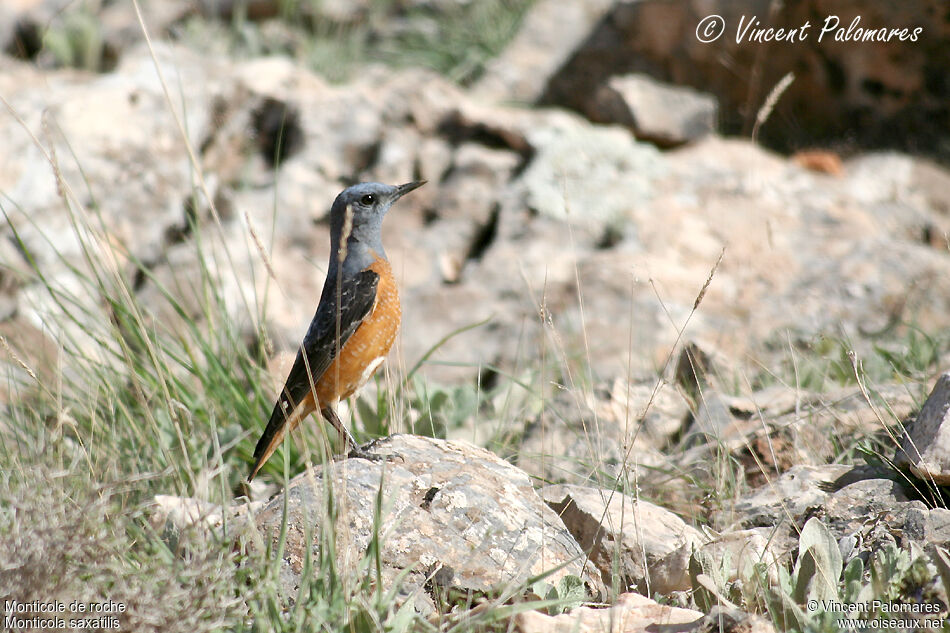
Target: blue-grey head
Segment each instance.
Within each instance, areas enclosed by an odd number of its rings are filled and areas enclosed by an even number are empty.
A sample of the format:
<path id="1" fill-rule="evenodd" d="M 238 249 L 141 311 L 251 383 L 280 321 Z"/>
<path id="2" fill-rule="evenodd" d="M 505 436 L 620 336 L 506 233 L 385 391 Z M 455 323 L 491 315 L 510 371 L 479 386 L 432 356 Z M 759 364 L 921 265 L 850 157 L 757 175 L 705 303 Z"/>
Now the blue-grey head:
<path id="1" fill-rule="evenodd" d="M 361 270 L 371 263 L 373 255 L 385 257 L 381 236 L 382 220 L 390 208 L 399 198 L 423 185 L 427 181 L 415 181 L 396 186 L 373 182 L 360 183 L 349 187 L 340 193 L 333 203 L 330 214 L 331 248 L 331 267 L 335 267 L 340 257 L 340 246 L 344 239 L 346 243 L 345 269 Z"/>

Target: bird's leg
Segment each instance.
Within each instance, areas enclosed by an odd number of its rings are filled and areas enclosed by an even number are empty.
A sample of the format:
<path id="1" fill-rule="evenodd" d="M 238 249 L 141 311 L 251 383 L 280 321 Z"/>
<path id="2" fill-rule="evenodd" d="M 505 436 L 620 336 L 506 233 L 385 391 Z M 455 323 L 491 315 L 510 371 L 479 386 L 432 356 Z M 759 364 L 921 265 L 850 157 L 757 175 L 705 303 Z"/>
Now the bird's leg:
<path id="1" fill-rule="evenodd" d="M 348 458 L 360 458 L 372 461 L 379 461 L 386 458 L 386 456 L 370 453 L 358 445 L 352 435 L 341 421 L 333 408 L 328 406 L 321 409 L 321 413 L 326 420 L 335 428 L 344 439 L 345 443 L 344 452 Z"/>
<path id="2" fill-rule="evenodd" d="M 321 413 L 325 420 L 333 426 L 344 440 L 344 451 L 358 448 L 356 441 L 346 427 L 342 422 L 332 407 L 327 406 L 321 409 Z"/>

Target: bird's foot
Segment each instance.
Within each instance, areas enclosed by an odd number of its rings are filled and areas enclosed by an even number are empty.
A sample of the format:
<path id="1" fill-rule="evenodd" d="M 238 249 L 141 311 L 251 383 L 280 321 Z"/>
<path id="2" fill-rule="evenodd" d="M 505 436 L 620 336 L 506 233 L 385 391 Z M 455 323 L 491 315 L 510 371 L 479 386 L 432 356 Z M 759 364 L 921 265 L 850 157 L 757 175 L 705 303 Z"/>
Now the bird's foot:
<path id="1" fill-rule="evenodd" d="M 355 458 L 365 459 L 372 462 L 389 461 L 396 459 L 403 460 L 402 457 L 396 454 L 385 454 L 370 452 L 373 449 L 380 443 L 380 439 L 376 439 L 362 446 L 355 445 L 346 456 L 350 459 Z"/>

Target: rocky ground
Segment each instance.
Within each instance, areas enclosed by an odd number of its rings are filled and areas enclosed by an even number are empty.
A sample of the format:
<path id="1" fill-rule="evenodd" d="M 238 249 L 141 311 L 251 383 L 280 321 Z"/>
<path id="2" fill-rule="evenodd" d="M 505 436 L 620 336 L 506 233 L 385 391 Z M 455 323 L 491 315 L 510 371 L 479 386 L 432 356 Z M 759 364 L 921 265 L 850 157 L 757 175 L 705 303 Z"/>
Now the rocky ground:
<path id="1" fill-rule="evenodd" d="M 442 340 L 413 379 L 451 400 L 437 430 L 416 401 L 390 430 L 417 433 L 390 437 L 371 449 L 393 457 L 377 462 L 354 459 L 304 471 L 286 486 L 287 532 L 282 536 L 285 497 L 274 486 L 254 488 L 250 505 L 226 508 L 203 499 L 157 496 L 149 514 L 158 530 L 236 522 L 248 548 L 286 540 L 280 582 L 291 600 L 302 584 L 315 524 L 338 524 L 340 560 L 355 565 L 380 530 L 382 575 L 425 617 L 457 607 L 446 595 L 486 595 L 521 588 L 543 570 L 557 569 L 532 589 L 535 599 L 579 594 L 596 603 L 560 615 L 526 612 L 512 621 L 519 631 L 608 629 L 647 630 L 657 622 L 699 632 L 728 621 L 747 630 L 770 630 L 776 595 L 760 587 L 792 583 L 795 605 L 824 590 L 802 567 L 817 560 L 836 572 L 871 569 L 880 551 L 903 552 L 927 568 L 914 590 L 946 611 L 947 593 L 936 574 L 949 571 L 950 512 L 945 509 L 947 384 L 947 329 L 950 324 L 950 170 L 929 158 L 887 150 L 779 154 L 732 132 L 741 86 L 723 93 L 717 73 L 703 87 L 681 76 L 672 53 L 660 74 L 617 62 L 618 51 L 645 52 L 631 25 L 658 12 L 679 30 L 692 12 L 648 2 L 578 2 L 563 30 L 551 31 L 553 3 L 540 0 L 528 11 L 518 35 L 477 81 L 463 87 L 429 70 L 372 65 L 335 85 L 285 56 L 235 60 L 161 38 L 182 14 L 146 4 L 158 38 L 150 48 L 128 28 L 108 32 L 116 63 L 99 74 L 0 56 L 1 193 L 0 328 L 6 350 L 5 404 L 29 397 L 36 380 L 84 385 L 70 358 L 96 354 L 101 343 L 71 313 L 108 320 L 105 297 L 80 291 L 105 261 L 142 307 L 141 325 L 171 337 L 206 319 L 207 272 L 242 343 L 269 364 L 276 384 L 317 304 L 329 247 L 326 215 L 335 194 L 352 181 L 429 182 L 390 213 L 383 237 L 402 291 L 403 327 L 389 366 L 395 381 Z M 914 107 L 946 118 L 931 79 L 924 90 L 906 92 L 899 108 L 872 107 L 864 120 L 876 136 Z M 904 76 L 890 66 L 858 65 L 849 47 L 830 48 L 850 85 L 889 85 Z M 930 40 L 900 72 L 928 76 L 938 60 Z M 805 71 L 782 107 L 816 117 L 797 89 L 819 81 Z M 843 121 L 856 112 L 847 91 L 825 103 L 830 121 Z M 249 446 L 262 420 L 240 419 Z M 234 484 L 246 464 L 232 457 L 226 475 Z M 606 37 L 627 42 L 607 56 L 598 46 Z M 327 518 L 327 490 L 343 510 Z"/>

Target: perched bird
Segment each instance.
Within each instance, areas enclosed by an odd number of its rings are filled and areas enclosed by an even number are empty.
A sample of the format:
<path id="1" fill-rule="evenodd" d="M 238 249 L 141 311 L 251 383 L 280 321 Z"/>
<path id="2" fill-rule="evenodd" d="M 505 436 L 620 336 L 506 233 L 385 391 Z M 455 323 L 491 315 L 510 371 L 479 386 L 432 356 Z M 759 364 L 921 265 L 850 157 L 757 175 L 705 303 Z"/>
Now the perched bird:
<path id="1" fill-rule="evenodd" d="M 331 251 L 326 280 L 317 309 L 265 429 L 254 451 L 255 463 L 248 478 L 249 483 L 279 445 L 286 433 L 293 430 L 306 416 L 317 410 L 345 439 L 349 448 L 358 449 L 354 439 L 340 420 L 333 407 L 339 400 L 349 397 L 369 379 L 384 360 L 393 343 L 400 324 L 401 310 L 397 287 L 381 241 L 381 226 L 385 214 L 399 198 L 423 185 L 425 180 L 396 186 L 374 183 L 361 183 L 347 188 L 336 197 L 330 212 Z"/>

